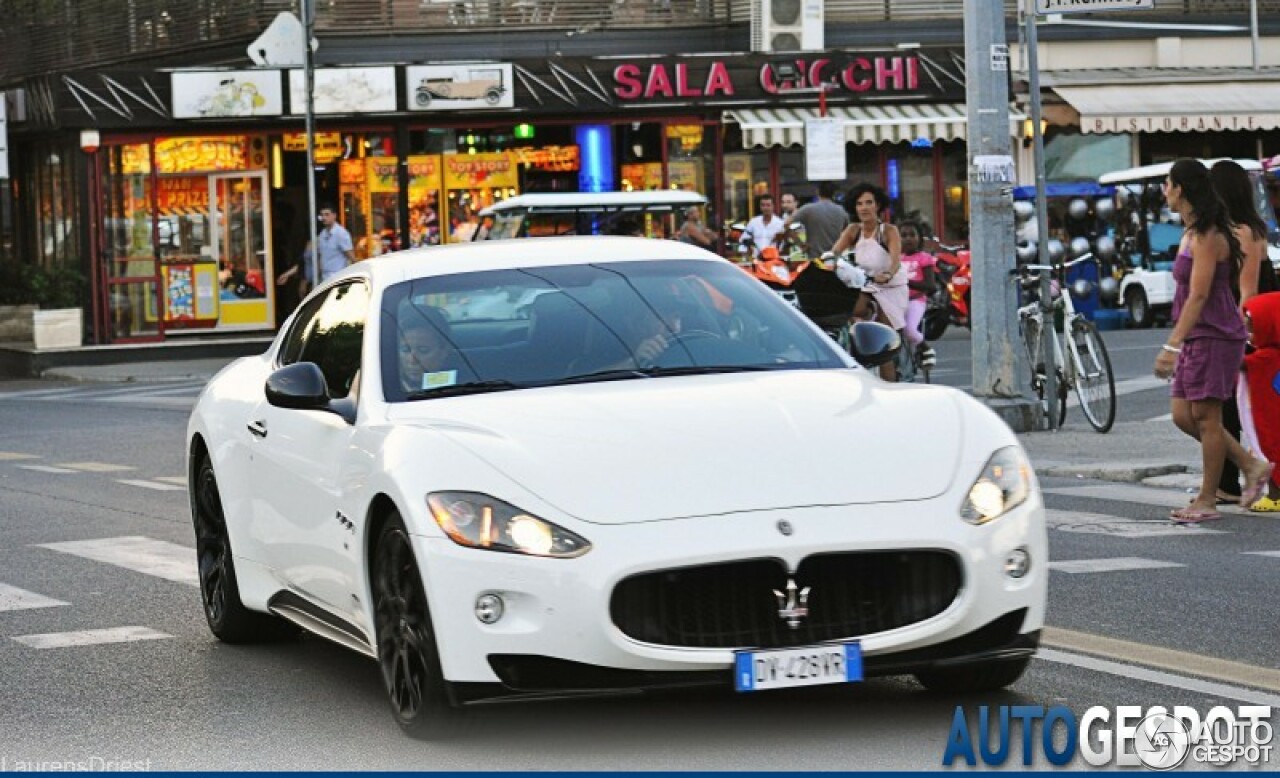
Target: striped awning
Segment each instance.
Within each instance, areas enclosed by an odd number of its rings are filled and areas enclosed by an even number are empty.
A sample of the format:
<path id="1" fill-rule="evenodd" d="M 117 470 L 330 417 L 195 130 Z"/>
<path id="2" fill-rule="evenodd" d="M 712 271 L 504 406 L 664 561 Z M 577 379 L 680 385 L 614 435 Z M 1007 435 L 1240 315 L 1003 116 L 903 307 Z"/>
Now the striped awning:
<path id="1" fill-rule="evenodd" d="M 939 103 L 935 104 L 894 104 L 830 107 L 827 115 L 844 121 L 846 142 L 861 144 L 909 142 L 922 138 L 932 141 L 961 140 L 967 138 L 967 112 L 964 103 Z M 804 120 L 819 116 L 818 108 L 777 108 L 773 109 L 739 109 L 726 112 L 726 118 L 739 124 L 743 130 L 743 147 L 804 145 Z M 1022 122 L 1026 117 L 1011 108 L 1010 122 Z M 1011 133 L 1020 134 L 1012 128 Z"/>

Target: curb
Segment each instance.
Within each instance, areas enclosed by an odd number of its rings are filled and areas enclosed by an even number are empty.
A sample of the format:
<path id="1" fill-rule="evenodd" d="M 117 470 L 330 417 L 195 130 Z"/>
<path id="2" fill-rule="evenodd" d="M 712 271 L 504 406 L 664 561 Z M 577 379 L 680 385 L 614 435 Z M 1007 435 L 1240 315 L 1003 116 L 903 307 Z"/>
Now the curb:
<path id="1" fill-rule="evenodd" d="M 1042 477 L 1062 477 L 1085 478 L 1109 481 L 1138 483 L 1153 477 L 1187 473 L 1189 469 L 1186 465 L 1173 463 L 1150 463 L 1142 464 L 1115 462 L 1100 462 L 1084 464 L 1059 464 L 1036 469 L 1037 474 Z"/>

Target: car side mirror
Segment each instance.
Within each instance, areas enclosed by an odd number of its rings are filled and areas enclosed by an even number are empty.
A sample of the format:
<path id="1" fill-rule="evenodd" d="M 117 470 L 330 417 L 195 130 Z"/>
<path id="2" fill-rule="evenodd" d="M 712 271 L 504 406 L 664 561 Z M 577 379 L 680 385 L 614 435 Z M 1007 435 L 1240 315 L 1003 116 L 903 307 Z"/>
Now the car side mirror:
<path id="1" fill-rule="evenodd" d="M 318 366 L 311 362 L 300 362 L 279 368 L 268 376 L 265 388 L 266 400 L 273 406 L 290 409 L 307 410 L 328 410 L 330 403 L 326 379 Z"/>
<path id="2" fill-rule="evenodd" d="M 893 360 L 901 348 L 901 339 L 896 331 L 886 325 L 875 322 L 857 322 L 850 330 L 850 350 L 856 361 L 866 368 L 878 367 Z"/>

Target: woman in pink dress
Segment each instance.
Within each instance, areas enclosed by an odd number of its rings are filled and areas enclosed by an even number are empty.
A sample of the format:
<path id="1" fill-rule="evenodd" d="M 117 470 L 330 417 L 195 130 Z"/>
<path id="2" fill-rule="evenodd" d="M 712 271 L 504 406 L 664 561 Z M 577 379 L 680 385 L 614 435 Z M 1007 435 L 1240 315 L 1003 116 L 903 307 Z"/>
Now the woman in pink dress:
<path id="1" fill-rule="evenodd" d="M 1172 378 L 1171 394 L 1172 416 L 1178 428 L 1201 443 L 1204 473 L 1199 494 L 1189 506 L 1171 512 L 1171 519 L 1184 524 L 1222 518 L 1216 509 L 1216 492 L 1226 457 L 1236 463 L 1246 479 L 1240 502 L 1247 507 L 1257 500 L 1271 475 L 1273 465 L 1254 457 L 1223 429 L 1222 402 L 1232 397 L 1243 359 L 1247 331 L 1232 290 L 1237 287 L 1243 253 L 1221 200 L 1212 187 L 1208 171 L 1197 159 L 1181 159 L 1172 166 L 1164 185 L 1168 206 L 1179 213 L 1187 227 L 1174 265 L 1175 293 L 1173 315 L 1177 324 L 1155 359 L 1154 372 L 1159 378 Z"/>

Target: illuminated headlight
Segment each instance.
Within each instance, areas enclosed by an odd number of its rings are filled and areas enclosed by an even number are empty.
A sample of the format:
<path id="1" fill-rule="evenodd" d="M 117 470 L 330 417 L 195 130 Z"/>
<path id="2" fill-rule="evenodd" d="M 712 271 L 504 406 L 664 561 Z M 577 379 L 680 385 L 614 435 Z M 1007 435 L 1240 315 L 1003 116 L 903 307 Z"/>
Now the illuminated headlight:
<path id="1" fill-rule="evenodd" d="M 590 550 L 591 546 L 587 540 L 561 527 L 531 515 L 509 504 L 483 494 L 467 492 L 437 492 L 428 495 L 426 499 L 433 518 L 450 539 L 462 546 L 536 556 L 568 558 L 580 556 Z"/>
<path id="2" fill-rule="evenodd" d="M 971 487 L 961 511 L 962 519 L 980 525 L 997 518 L 1023 502 L 1031 491 L 1031 473 L 1030 464 L 1019 447 L 1011 446 L 996 451 L 985 465 L 982 472 Z"/>

